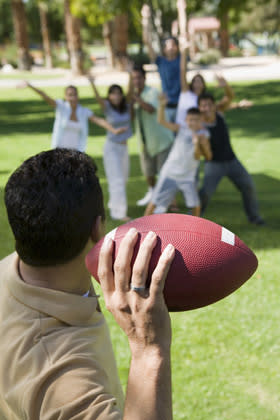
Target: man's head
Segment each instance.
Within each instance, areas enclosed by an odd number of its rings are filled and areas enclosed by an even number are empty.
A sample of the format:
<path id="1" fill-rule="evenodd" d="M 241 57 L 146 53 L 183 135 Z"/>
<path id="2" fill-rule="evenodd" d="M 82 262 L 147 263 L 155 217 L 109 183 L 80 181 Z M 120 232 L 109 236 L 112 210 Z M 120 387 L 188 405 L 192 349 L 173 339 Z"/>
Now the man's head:
<path id="1" fill-rule="evenodd" d="M 216 109 L 215 100 L 212 94 L 207 92 L 204 92 L 199 96 L 198 101 L 199 109 L 202 115 L 203 119 L 210 121 L 214 119 L 215 119 Z"/>
<path id="2" fill-rule="evenodd" d="M 11 175 L 5 188 L 5 202 L 9 220 L 16 242 L 16 249 L 21 259 L 27 264 L 34 266 L 48 266 L 66 263 L 81 253 L 93 234 L 96 223 L 100 218 L 104 221 L 104 211 L 102 191 L 96 173 L 96 167 L 91 158 L 85 154 L 77 151 L 66 149 L 55 149 L 50 151 L 42 152 L 28 159 Z M 93 240 L 99 240 L 96 236 Z"/>
<path id="3" fill-rule="evenodd" d="M 198 108 L 193 107 L 188 110 L 186 117 L 186 122 L 191 131 L 195 131 L 199 130 L 201 127 L 201 116 L 200 112 Z"/>
<path id="4" fill-rule="evenodd" d="M 163 51 L 164 55 L 168 60 L 172 60 L 176 58 L 178 56 L 179 52 L 179 47 L 178 40 L 174 37 L 167 37 L 163 42 Z"/>
<path id="5" fill-rule="evenodd" d="M 134 90 L 135 90 L 139 93 L 141 93 L 145 86 L 145 83 L 146 73 L 143 67 L 141 66 L 134 66 L 131 75 L 131 79 Z"/>

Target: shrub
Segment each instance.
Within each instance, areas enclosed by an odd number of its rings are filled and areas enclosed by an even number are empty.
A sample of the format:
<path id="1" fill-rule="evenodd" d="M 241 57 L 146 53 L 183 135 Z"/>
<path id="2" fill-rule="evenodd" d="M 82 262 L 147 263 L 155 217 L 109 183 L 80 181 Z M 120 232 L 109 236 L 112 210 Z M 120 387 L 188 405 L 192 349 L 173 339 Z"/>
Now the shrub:
<path id="1" fill-rule="evenodd" d="M 241 57 L 243 56 L 243 52 L 240 48 L 236 47 L 237 48 L 230 48 L 228 52 L 228 56 L 231 57 Z"/>
<path id="2" fill-rule="evenodd" d="M 17 48 L 16 44 L 12 43 L 10 44 L 6 44 L 0 51 L 0 63 L 6 62 L 16 68 L 18 67 L 17 56 Z"/>
<path id="3" fill-rule="evenodd" d="M 215 49 L 210 49 L 208 50 L 197 54 L 194 61 L 197 64 L 204 65 L 217 64 L 219 61 L 221 57 L 221 54 L 219 50 Z"/>

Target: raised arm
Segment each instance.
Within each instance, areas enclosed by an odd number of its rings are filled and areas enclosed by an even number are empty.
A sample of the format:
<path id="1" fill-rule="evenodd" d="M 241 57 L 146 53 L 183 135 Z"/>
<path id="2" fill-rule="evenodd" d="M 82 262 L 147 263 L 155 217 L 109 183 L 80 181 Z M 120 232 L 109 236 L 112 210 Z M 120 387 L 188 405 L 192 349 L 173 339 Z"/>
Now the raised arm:
<path id="1" fill-rule="evenodd" d="M 224 90 L 224 94 L 223 98 L 219 101 L 217 103 L 217 110 L 221 112 L 223 112 L 230 108 L 231 103 L 234 97 L 234 93 L 232 89 L 227 82 L 225 78 L 220 75 L 216 75 L 216 78 L 218 82 L 218 86 L 223 88 Z"/>
<path id="2" fill-rule="evenodd" d="M 27 81 L 23 81 L 19 86 L 18 84 L 18 88 L 23 88 L 28 87 L 30 88 L 42 97 L 51 107 L 56 108 L 56 101 L 47 95 L 46 93 L 32 85 L 28 82 Z"/>
<path id="3" fill-rule="evenodd" d="M 131 358 L 123 420 L 172 420 L 171 367 L 170 361 L 171 329 L 170 318 L 163 297 L 164 282 L 175 253 L 174 247 L 170 245 L 165 248 L 152 275 L 150 287 L 146 289 L 146 281 L 150 258 L 157 241 L 157 236 L 152 231 L 147 235 L 140 247 L 132 271 L 131 262 L 134 250 L 138 237 L 138 232 L 132 227 L 122 241 L 112 270 L 113 241 L 109 239 L 103 243 L 99 259 L 98 274 L 103 291 L 106 305 L 113 315 L 119 325 L 127 335 L 131 352 Z"/>
<path id="4" fill-rule="evenodd" d="M 156 60 L 156 54 L 153 48 L 150 37 L 149 25 L 151 17 L 150 7 L 146 4 L 144 4 L 141 10 L 142 20 L 142 35 L 143 41 L 146 46 L 148 50 L 148 54 L 150 59 L 153 64 Z"/>
<path id="5" fill-rule="evenodd" d="M 182 51 L 181 53 L 180 64 L 180 75 L 181 91 L 186 92 L 189 88 L 187 81 L 187 60 L 188 50 L 188 46 L 185 46 Z"/>
<path id="6" fill-rule="evenodd" d="M 103 113 L 105 112 L 105 101 L 100 95 L 98 91 L 94 82 L 94 78 L 92 76 L 88 76 L 88 79 L 92 87 L 94 94 L 99 105 Z"/>
<path id="7" fill-rule="evenodd" d="M 89 119 L 90 121 L 103 128 L 107 130 L 116 135 L 119 134 L 120 134 L 128 130 L 128 127 L 123 127 L 115 128 L 110 124 L 103 118 L 92 115 Z"/>
<path id="8" fill-rule="evenodd" d="M 174 132 L 176 132 L 178 131 L 180 127 L 178 124 L 167 121 L 165 115 L 165 108 L 167 104 L 168 101 L 166 96 L 164 93 L 160 93 L 158 98 L 159 100 L 158 114 L 157 115 L 158 123 Z"/>

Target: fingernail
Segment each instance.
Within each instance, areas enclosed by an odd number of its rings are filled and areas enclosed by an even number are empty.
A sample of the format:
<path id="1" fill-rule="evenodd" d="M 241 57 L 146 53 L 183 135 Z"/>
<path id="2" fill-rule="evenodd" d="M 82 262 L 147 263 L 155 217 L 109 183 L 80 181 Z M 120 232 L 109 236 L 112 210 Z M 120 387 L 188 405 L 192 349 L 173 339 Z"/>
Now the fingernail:
<path id="1" fill-rule="evenodd" d="M 151 231 L 149 231 L 148 234 L 147 234 L 145 239 L 151 240 L 152 239 L 156 236 L 155 232 Z"/>
<path id="2" fill-rule="evenodd" d="M 168 244 L 164 250 L 163 253 L 164 254 L 167 256 L 171 256 L 173 253 L 175 248 L 174 247 L 172 244 Z"/>
<path id="3" fill-rule="evenodd" d="M 137 231 L 137 230 L 133 227 L 129 229 L 127 233 L 128 235 L 133 236 L 134 236 Z"/>
<path id="4" fill-rule="evenodd" d="M 106 235 L 104 239 L 102 247 L 103 246 L 105 249 L 107 246 L 107 249 L 110 245 L 112 241 L 112 238 L 108 235 Z"/>

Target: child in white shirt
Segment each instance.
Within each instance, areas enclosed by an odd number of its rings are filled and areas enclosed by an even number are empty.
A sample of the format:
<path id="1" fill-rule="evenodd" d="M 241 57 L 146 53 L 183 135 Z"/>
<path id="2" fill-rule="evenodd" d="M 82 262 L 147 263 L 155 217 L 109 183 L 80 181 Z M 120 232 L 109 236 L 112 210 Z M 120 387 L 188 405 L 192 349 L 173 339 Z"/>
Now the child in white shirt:
<path id="1" fill-rule="evenodd" d="M 168 157 L 161 170 L 151 201 L 145 210 L 145 215 L 149 215 L 155 213 L 162 213 L 166 212 L 175 195 L 178 190 L 182 191 L 185 199 L 186 206 L 192 209 L 192 214 L 196 216 L 200 216 L 200 204 L 195 180 L 199 162 L 200 156 L 205 156 L 206 160 L 211 160 L 212 156 L 211 150 L 209 144 L 209 132 L 202 127 L 200 112 L 197 108 L 191 108 L 188 112 L 186 119 L 187 126 L 182 126 L 170 122 L 165 119 L 164 109 L 166 102 L 165 95 L 160 95 L 160 105 L 158 113 L 158 121 L 167 128 L 177 133 L 174 143 Z"/>

